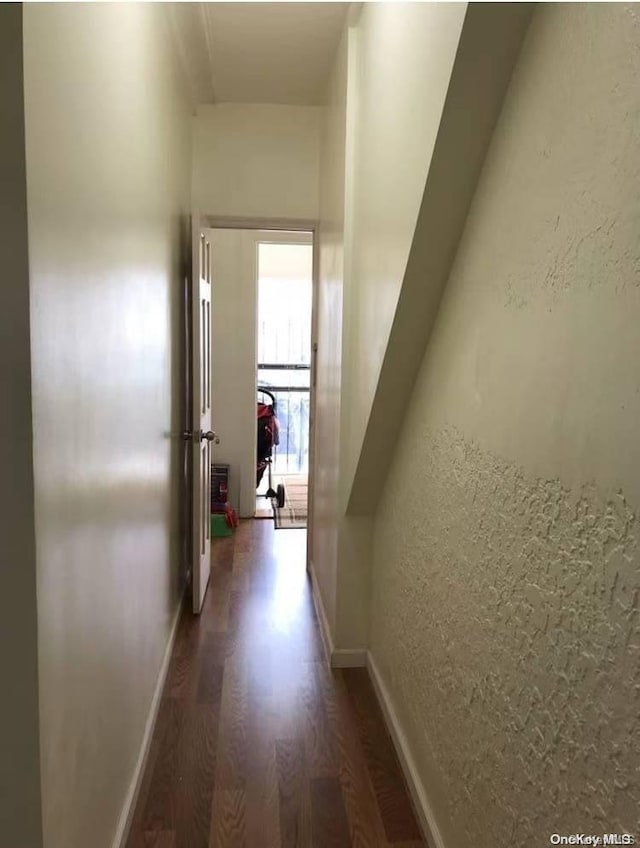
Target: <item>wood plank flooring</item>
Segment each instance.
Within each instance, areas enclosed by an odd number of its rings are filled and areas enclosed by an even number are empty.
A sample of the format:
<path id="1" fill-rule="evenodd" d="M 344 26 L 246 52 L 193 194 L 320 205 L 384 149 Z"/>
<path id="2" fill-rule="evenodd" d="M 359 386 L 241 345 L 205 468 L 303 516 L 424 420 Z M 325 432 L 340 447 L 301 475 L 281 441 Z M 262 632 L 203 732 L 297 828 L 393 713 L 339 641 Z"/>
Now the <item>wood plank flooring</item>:
<path id="1" fill-rule="evenodd" d="M 298 530 L 275 531 L 270 521 L 243 521 L 233 537 L 215 540 L 210 584 L 201 617 L 195 618 L 186 608 L 182 616 L 127 848 L 424 848 L 396 755 L 365 669 L 328 670 L 305 567 L 306 533 Z"/>

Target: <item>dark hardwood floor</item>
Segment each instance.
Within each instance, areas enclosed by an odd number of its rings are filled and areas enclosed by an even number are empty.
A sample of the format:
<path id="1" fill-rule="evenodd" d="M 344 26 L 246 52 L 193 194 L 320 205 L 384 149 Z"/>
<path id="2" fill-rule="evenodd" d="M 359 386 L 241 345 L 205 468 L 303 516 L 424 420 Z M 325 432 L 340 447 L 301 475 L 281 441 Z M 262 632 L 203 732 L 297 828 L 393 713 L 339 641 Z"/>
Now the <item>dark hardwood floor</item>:
<path id="1" fill-rule="evenodd" d="M 210 587 L 199 619 L 185 609 L 182 617 L 127 848 L 402 848 L 424 847 L 393 747 L 365 669 L 328 670 L 305 568 L 305 531 L 274 529 L 271 521 L 244 521 L 233 538 L 215 540 Z"/>

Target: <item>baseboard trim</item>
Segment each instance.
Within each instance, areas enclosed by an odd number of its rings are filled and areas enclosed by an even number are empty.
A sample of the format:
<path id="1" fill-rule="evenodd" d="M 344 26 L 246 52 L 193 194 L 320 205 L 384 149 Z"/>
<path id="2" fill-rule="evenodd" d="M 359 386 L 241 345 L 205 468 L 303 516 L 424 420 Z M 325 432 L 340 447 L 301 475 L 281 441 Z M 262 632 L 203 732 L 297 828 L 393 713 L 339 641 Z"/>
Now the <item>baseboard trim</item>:
<path id="1" fill-rule="evenodd" d="M 424 786 L 420 778 L 405 735 L 399 722 L 393 702 L 374 660 L 370 652 L 367 652 L 367 667 L 371 681 L 393 741 L 423 834 L 430 848 L 445 848 L 437 823 Z"/>
<path id="2" fill-rule="evenodd" d="M 336 668 L 347 668 L 366 667 L 368 653 L 366 649 L 334 649 L 331 655 L 331 667 Z"/>
<path id="3" fill-rule="evenodd" d="M 319 621 L 326 662 L 332 668 L 350 668 L 367 666 L 367 649 L 335 649 L 320 590 L 318 584 L 313 562 L 310 560 L 308 570 L 311 580 L 312 596 L 317 616 Z"/>
<path id="4" fill-rule="evenodd" d="M 320 590 L 318 585 L 313 562 L 309 561 L 308 571 L 311 579 L 312 595 L 317 617 L 319 621 L 326 662 L 331 666 L 331 659 L 334 651 L 333 642 Z"/>
<path id="5" fill-rule="evenodd" d="M 162 695 L 177 634 L 179 620 L 185 601 L 184 595 L 178 605 L 174 618 L 156 684 L 133 777 L 126 798 L 112 845 L 115 848 L 125 848 L 128 838 L 150 750 L 151 742 L 159 710 Z"/>

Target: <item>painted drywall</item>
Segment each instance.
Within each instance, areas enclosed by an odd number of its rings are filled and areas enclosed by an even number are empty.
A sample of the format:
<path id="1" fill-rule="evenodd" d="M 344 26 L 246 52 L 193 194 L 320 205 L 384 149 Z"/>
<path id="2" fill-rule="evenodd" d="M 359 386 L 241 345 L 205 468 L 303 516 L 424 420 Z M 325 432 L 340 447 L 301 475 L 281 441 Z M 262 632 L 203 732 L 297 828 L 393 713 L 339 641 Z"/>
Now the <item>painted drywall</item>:
<path id="1" fill-rule="evenodd" d="M 394 445 L 432 327 L 490 139 L 531 13 L 530 4 L 475 4 L 467 7 L 371 4 L 353 12 L 346 34 L 346 58 L 338 54 L 334 71 L 345 105 L 343 149 L 331 151 L 324 137 L 320 191 L 329 192 L 336 161 L 345 164 L 339 189 L 343 218 L 341 250 L 342 308 L 324 314 L 322 333 L 328 339 L 341 326 L 342 346 L 331 345 L 340 362 L 339 391 L 324 399 L 318 427 L 337 409 L 341 420 L 331 439 L 339 445 L 338 504 L 319 518 L 323 525 L 318 544 L 333 540 L 324 549 L 313 552 L 314 569 L 320 574 L 326 571 L 331 592 L 320 588 L 330 613 L 335 612 L 334 643 L 339 648 L 364 649 L 368 642 L 372 518 L 384 486 Z M 412 113 L 420 114 L 419 130 L 429 143 L 416 148 Z M 321 385 L 333 365 L 323 359 L 320 344 L 318 377 Z M 320 231 L 320 254 L 332 249 L 330 232 Z M 425 55 L 424 48 L 437 38 L 439 47 Z M 381 111 L 391 117 L 384 127 L 378 127 Z M 325 137 L 333 115 L 328 107 L 325 120 Z M 318 452 L 318 474 L 328 473 Z M 403 91 L 396 98 L 394 85 Z"/>
<path id="2" fill-rule="evenodd" d="M 354 477 L 348 495 L 348 513 L 355 515 L 370 515 L 375 508 L 388 471 L 392 446 L 397 440 L 403 417 L 396 413 L 407 406 L 432 328 L 491 138 L 531 15 L 532 3 L 480 3 L 468 5 L 457 50 L 402 284 L 388 337 Z"/>
<path id="3" fill-rule="evenodd" d="M 312 521 L 313 525 L 311 560 L 328 622 L 333 634 L 335 628 L 338 527 L 338 491 L 342 354 L 342 327 L 344 272 L 344 216 L 347 70 L 348 66 L 348 33 L 345 29 L 334 64 L 326 95 L 327 103 L 323 117 L 321 155 L 320 209 L 318 233 L 319 272 L 316 311 L 316 337 L 318 346 L 316 363 L 314 496 Z"/>
<path id="4" fill-rule="evenodd" d="M 358 459 L 400 291 L 462 27 L 467 3 L 366 3 L 354 28 L 354 60 L 351 71 L 349 113 L 351 138 L 348 165 L 349 170 L 348 267 L 343 334 L 343 384 L 345 401 L 342 406 L 341 491 L 347 497 Z"/>
<path id="5" fill-rule="evenodd" d="M 182 234 L 190 206 L 190 116 L 183 84 L 178 75 L 162 9 L 154 4 L 33 4 L 24 6 L 24 54 L 32 351 L 41 745 L 44 842 L 46 848 L 111 847 L 133 775 L 153 694 L 181 590 L 178 515 L 180 440 L 180 337 L 184 255 Z"/>
<path id="6" fill-rule="evenodd" d="M 332 379 L 341 396 L 332 403 L 339 416 L 338 505 L 329 504 L 334 523 L 327 522 L 319 543 L 330 540 L 321 556 L 313 554 L 316 571 L 332 574 L 335 550 L 335 598 L 325 589 L 329 610 L 336 608 L 333 637 L 336 648 L 364 648 L 368 644 L 372 515 L 350 516 L 345 514 L 382 363 L 403 280 L 466 11 L 466 4 L 365 4 L 348 26 L 346 59 L 338 54 L 334 74 L 340 74 L 341 97 L 346 98 L 344 137 L 344 179 L 338 190 L 343 194 L 344 235 L 341 273 L 344 279 L 341 313 L 327 314 L 325 336 L 341 331 L 340 359 L 332 364 L 342 370 Z M 325 162 L 320 185 L 331 180 L 331 161 Z M 371 488 L 379 492 L 384 475 Z"/>
<path id="7" fill-rule="evenodd" d="M 375 4 L 364 4 L 347 31 L 346 88 L 343 273 L 344 280 L 341 321 L 338 488 L 337 520 L 324 534 L 336 551 L 334 645 L 338 648 L 363 649 L 368 643 L 370 592 L 372 515 L 349 516 L 346 510 L 380 370 L 402 283 L 466 10 L 466 4 Z M 327 568 L 331 572 L 333 547 L 327 547 Z"/>
<path id="8" fill-rule="evenodd" d="M 210 74 L 213 80 L 216 102 L 315 105 L 323 104 L 322 97 L 349 4 L 344 2 L 284 3 L 243 3 L 206 3 L 203 16 L 210 57 Z"/>
<path id="9" fill-rule="evenodd" d="M 256 297 L 257 251 L 256 234 L 250 231 L 210 229 L 212 252 L 212 424 L 221 441 L 220 445 L 213 447 L 213 462 L 230 464 L 230 501 L 243 517 L 252 517 L 255 511 L 256 379 Z"/>
<path id="10" fill-rule="evenodd" d="M 201 106 L 193 122 L 193 207 L 204 214 L 228 217 L 281 218 L 297 218 L 315 221 L 318 215 L 319 157 L 322 108 L 268 104 L 224 104 Z"/>
<path id="11" fill-rule="evenodd" d="M 540 4 L 535 12 L 490 148 L 400 438 L 375 523 L 371 650 L 392 698 L 446 846 L 485 848 L 500 844 L 524 848 L 554 834 L 638 832 L 640 803 L 638 715 L 640 458 L 636 435 L 640 411 L 638 246 L 637 242 L 640 114 L 637 91 L 640 21 L 634 6 L 595 4 Z"/>
<path id="12" fill-rule="evenodd" d="M 0 532 L 2 551 L 0 566 L 0 666 L 4 678 L 0 740 L 0 829 L 2 843 L 17 848 L 39 848 L 42 844 L 38 712 L 36 565 L 33 483 L 29 308 L 28 246 L 24 119 L 22 28 L 22 6 L 18 4 L 0 5 L 0 99 L 4 127 L 0 135 L 0 264 L 3 270 L 3 283 L 0 287 L 0 382 L 3 392 L 3 408 L 0 420 Z"/>

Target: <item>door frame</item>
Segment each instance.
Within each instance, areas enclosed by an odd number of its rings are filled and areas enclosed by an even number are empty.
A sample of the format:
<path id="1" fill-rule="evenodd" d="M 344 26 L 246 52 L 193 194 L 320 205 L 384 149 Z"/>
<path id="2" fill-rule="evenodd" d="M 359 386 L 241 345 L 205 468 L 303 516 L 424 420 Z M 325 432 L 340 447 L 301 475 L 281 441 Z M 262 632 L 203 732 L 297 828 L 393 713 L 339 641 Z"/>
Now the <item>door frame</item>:
<path id="1" fill-rule="evenodd" d="M 294 233 L 310 233 L 312 246 L 312 283 L 311 352 L 310 391 L 308 505 L 307 542 L 306 553 L 306 568 L 309 572 L 313 547 L 312 543 L 314 526 L 314 504 L 315 478 L 316 406 L 318 323 L 319 261 L 318 221 L 314 219 L 224 216 L 199 213 L 199 223 L 201 228 L 270 231 L 284 231 Z"/>

